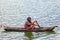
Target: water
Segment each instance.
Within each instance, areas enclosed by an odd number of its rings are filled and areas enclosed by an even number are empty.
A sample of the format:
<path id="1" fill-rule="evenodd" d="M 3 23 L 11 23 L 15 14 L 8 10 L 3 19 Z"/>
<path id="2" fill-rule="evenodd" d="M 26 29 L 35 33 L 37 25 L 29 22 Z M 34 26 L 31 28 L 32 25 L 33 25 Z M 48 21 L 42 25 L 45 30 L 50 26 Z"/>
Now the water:
<path id="1" fill-rule="evenodd" d="M 48 27 L 54 25 L 58 25 L 59 27 L 58 26 L 55 30 L 54 28 L 54 31 L 50 32 L 4 32 L 4 30 L 2 29 L 0 29 L 0 40 L 60 40 L 60 4 L 60 0 L 0 0 L 0 24 L 1 24 L 9 26 L 19 27 L 23 27 L 24 23 L 25 22 L 27 17 L 30 16 L 32 17 L 32 21 L 33 20 L 37 19 L 39 24 L 43 27 L 47 27 L 46 26 Z"/>

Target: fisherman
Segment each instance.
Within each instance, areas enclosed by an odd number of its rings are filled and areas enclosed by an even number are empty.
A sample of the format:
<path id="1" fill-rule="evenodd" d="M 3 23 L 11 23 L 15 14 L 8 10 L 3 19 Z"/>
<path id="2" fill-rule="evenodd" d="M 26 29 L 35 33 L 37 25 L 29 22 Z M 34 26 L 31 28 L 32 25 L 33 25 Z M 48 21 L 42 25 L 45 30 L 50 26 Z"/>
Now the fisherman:
<path id="1" fill-rule="evenodd" d="M 37 23 L 37 20 L 36 20 L 32 22 L 31 17 L 28 17 L 26 22 L 25 23 L 24 27 L 26 27 L 24 28 L 28 30 L 29 29 L 34 30 L 35 26 L 39 26 L 35 23 Z"/>

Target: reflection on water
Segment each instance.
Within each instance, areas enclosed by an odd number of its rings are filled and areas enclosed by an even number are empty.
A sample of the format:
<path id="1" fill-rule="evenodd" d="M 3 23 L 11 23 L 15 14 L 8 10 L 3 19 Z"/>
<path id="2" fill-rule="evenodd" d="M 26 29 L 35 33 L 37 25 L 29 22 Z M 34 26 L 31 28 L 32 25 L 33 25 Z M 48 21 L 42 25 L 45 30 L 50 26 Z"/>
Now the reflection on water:
<path id="1" fill-rule="evenodd" d="M 24 32 L 26 37 L 29 39 L 27 40 L 32 40 L 37 38 L 42 37 L 53 34 L 55 34 L 55 31 L 47 31 L 49 32 L 45 31 L 47 32 Z M 35 34 L 35 35 L 34 36 L 34 34 Z"/>
<path id="2" fill-rule="evenodd" d="M 48 31 L 44 32 L 47 34 L 55 34 L 57 32 L 53 31 L 49 31 L 47 32 Z"/>
<path id="3" fill-rule="evenodd" d="M 32 36 L 33 36 L 32 32 L 24 32 L 26 37 L 28 37 L 29 40 L 32 40 Z"/>

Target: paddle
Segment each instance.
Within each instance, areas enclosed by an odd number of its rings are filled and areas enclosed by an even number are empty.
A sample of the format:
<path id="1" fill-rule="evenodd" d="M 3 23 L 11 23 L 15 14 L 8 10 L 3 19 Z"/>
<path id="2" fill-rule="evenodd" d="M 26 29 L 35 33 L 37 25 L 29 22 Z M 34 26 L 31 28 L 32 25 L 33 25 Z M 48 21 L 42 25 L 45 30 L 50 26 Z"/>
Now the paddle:
<path id="1" fill-rule="evenodd" d="M 38 22 L 36 22 L 39 28 L 40 28 L 40 24 L 39 26 Z"/>

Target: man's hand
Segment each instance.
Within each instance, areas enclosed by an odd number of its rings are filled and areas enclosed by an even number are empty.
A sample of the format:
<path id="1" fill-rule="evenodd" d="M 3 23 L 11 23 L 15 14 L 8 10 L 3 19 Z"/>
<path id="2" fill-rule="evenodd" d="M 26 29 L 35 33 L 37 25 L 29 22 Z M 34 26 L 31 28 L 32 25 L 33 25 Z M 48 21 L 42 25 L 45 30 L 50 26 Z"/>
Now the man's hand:
<path id="1" fill-rule="evenodd" d="M 35 20 L 34 23 L 38 21 L 36 20 Z"/>

